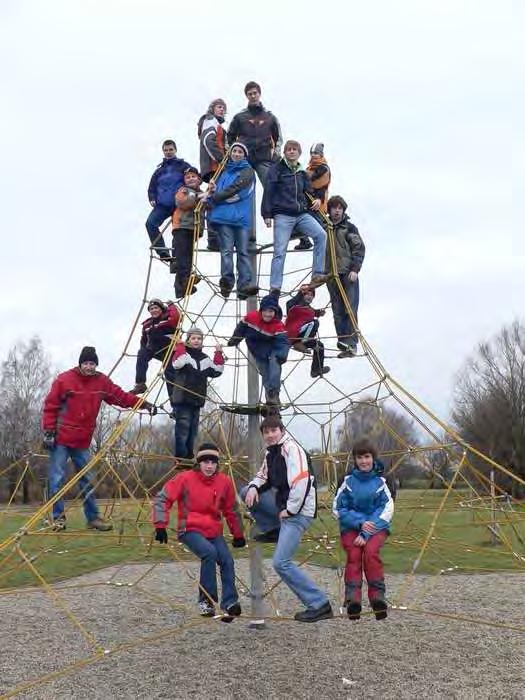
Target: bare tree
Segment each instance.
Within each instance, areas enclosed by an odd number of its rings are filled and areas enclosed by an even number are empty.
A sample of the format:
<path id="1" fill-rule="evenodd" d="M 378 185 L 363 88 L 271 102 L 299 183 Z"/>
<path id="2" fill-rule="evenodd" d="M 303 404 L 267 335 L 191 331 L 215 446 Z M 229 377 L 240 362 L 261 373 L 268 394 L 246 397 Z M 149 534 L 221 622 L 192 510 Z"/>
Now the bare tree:
<path id="1" fill-rule="evenodd" d="M 40 436 L 40 420 L 43 402 L 51 381 L 51 366 L 49 357 L 45 352 L 40 338 L 36 336 L 26 342 L 19 342 L 10 349 L 6 360 L 2 362 L 0 369 L 0 458 L 4 465 L 19 459 L 34 448 Z M 11 469 L 9 483 L 11 493 L 17 483 L 19 470 Z M 25 503 L 28 499 L 27 479 L 23 480 L 23 497 Z"/>
<path id="2" fill-rule="evenodd" d="M 480 343 L 476 351 L 467 361 L 457 377 L 454 399 L 453 419 L 464 439 L 519 476 L 525 479 L 525 326 L 520 321 L 516 321 L 503 329 L 489 341 Z M 523 497 L 524 491 L 519 483 L 502 475 L 497 475 L 498 483 L 502 488 L 511 489 L 516 497 Z M 479 469 L 487 470 L 489 466 L 480 461 L 476 463 Z"/>

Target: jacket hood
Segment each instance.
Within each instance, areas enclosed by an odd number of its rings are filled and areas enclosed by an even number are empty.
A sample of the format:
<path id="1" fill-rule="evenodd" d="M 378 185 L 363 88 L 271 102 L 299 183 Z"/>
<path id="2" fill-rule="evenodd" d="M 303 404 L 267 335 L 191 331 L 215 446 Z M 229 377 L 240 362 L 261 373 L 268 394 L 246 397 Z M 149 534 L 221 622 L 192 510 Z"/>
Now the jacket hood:
<path id="1" fill-rule="evenodd" d="M 279 305 L 278 301 L 275 297 L 271 295 L 267 295 L 261 299 L 260 304 L 260 311 L 267 309 L 274 309 L 276 318 L 281 319 L 283 314 L 281 307 Z"/>
<path id="2" fill-rule="evenodd" d="M 368 481 L 372 479 L 377 477 L 378 475 L 374 467 L 368 472 L 361 471 L 356 467 L 352 470 L 351 475 L 355 477 L 361 481 Z"/>
<path id="3" fill-rule="evenodd" d="M 235 171 L 244 169 L 248 167 L 251 167 L 247 159 L 243 158 L 242 160 L 235 162 L 229 158 L 225 167 L 225 170 L 231 171 Z"/>

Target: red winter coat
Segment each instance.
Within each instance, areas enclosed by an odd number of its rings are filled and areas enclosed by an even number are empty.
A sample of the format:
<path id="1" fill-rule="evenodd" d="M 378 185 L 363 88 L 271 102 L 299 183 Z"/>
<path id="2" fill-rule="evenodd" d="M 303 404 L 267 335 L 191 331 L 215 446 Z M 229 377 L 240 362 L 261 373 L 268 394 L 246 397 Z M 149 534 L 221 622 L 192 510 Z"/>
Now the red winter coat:
<path id="1" fill-rule="evenodd" d="M 89 447 L 102 401 L 125 408 L 133 408 L 142 398 L 125 391 L 112 382 L 106 375 L 98 372 L 93 375 L 83 375 L 78 366 L 58 375 L 54 381 L 44 403 L 42 425 L 44 431 L 56 431 L 56 443 L 67 447 L 85 449 Z"/>
<path id="2" fill-rule="evenodd" d="M 195 531 L 207 538 L 214 538 L 222 535 L 223 531 L 222 515 L 226 520 L 229 528 L 234 538 L 243 538 L 243 533 L 240 515 L 237 508 L 233 483 L 229 477 L 217 471 L 212 477 L 207 477 L 199 470 L 189 470 L 178 475 L 166 483 L 155 499 L 153 510 L 153 520 L 155 527 L 167 527 L 169 520 L 169 512 L 174 502 L 178 503 L 178 532 Z"/>
<path id="3" fill-rule="evenodd" d="M 294 342 L 300 338 L 300 328 L 314 319 L 316 315 L 315 310 L 309 306 L 295 305 L 288 311 L 285 326 L 288 336 L 291 342 Z"/>

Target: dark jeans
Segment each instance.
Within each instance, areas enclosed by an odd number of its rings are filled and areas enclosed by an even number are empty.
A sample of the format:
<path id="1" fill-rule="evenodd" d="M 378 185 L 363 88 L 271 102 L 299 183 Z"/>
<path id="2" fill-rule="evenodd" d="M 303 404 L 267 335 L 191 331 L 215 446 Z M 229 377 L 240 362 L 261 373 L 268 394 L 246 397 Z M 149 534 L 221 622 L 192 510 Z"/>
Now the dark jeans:
<path id="1" fill-rule="evenodd" d="M 192 531 L 180 533 L 179 540 L 201 559 L 200 582 L 198 601 L 218 601 L 216 566 L 219 565 L 222 587 L 221 608 L 225 610 L 238 601 L 238 595 L 235 585 L 234 561 L 223 536 L 208 538 L 197 532 Z"/>
<path id="2" fill-rule="evenodd" d="M 175 292 L 177 297 L 184 296 L 192 268 L 193 258 L 194 230 L 181 228 L 173 230 L 172 235 L 172 256 L 175 260 Z"/>
<path id="3" fill-rule="evenodd" d="M 187 404 L 178 404 L 174 406 L 175 427 L 174 432 L 174 453 L 175 457 L 186 458 L 190 459 L 193 458 L 193 449 L 195 440 L 198 432 L 200 412 L 200 407 Z"/>
<path id="4" fill-rule="evenodd" d="M 274 353 L 271 353 L 267 359 L 259 359 L 255 358 L 256 365 L 262 380 L 262 383 L 266 393 L 274 391 L 279 392 L 281 381 L 281 365 L 278 361 Z"/>
<path id="5" fill-rule="evenodd" d="M 327 283 L 332 306 L 335 327 L 339 342 L 346 344 L 355 349 L 357 346 L 357 336 L 355 327 L 346 309 L 344 299 L 339 290 L 337 283 L 333 279 Z M 350 282 L 347 274 L 340 274 L 339 278 L 350 307 L 353 312 L 357 323 L 357 315 L 359 303 L 359 278 L 354 282 Z"/>
<path id="6" fill-rule="evenodd" d="M 299 331 L 300 337 L 305 346 L 313 350 L 313 355 L 311 368 L 311 372 L 316 374 L 321 372 L 324 365 L 324 344 L 316 337 L 319 327 L 319 321 L 315 319 L 301 326 Z"/>
<path id="7" fill-rule="evenodd" d="M 147 373 L 149 362 L 153 359 L 163 362 L 168 345 L 155 351 L 145 346 L 141 346 L 138 353 L 136 363 L 136 367 L 135 384 L 146 383 Z M 169 399 L 173 389 L 174 375 L 175 371 L 170 360 L 164 370 L 164 376 Z"/>
<path id="8" fill-rule="evenodd" d="M 261 184 L 264 188 L 267 175 L 270 168 L 274 163 L 271 161 L 259 161 L 261 162 L 252 163 L 252 167 L 253 167 L 258 177 Z"/>
<path id="9" fill-rule="evenodd" d="M 159 228 L 166 219 L 171 216 L 175 208 L 157 204 L 150 213 L 146 221 L 146 229 L 150 239 L 151 243 L 157 250 L 159 257 L 166 258 L 170 257 L 169 249 L 167 248 L 162 234 L 159 229 Z"/>
<path id="10" fill-rule="evenodd" d="M 237 254 L 237 291 L 251 285 L 251 271 L 250 258 L 248 252 L 249 231 L 245 228 L 223 224 L 217 224 L 216 228 L 219 236 L 221 261 L 221 277 L 233 288 L 235 282 L 233 256 L 234 248 Z"/>

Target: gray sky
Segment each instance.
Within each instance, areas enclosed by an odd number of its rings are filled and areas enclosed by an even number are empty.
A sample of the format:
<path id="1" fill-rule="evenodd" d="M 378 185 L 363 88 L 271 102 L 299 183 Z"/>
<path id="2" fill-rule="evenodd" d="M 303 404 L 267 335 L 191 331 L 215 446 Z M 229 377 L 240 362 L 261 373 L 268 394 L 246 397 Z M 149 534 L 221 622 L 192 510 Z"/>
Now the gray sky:
<path id="1" fill-rule="evenodd" d="M 121 352 L 142 297 L 148 263 L 148 240 L 143 223 L 149 209 L 145 191 L 165 137 L 175 137 L 181 157 L 198 164 L 197 121 L 211 99 L 220 95 L 227 100 L 229 118 L 245 105 L 243 85 L 252 78 L 262 84 L 264 104 L 278 115 L 285 135 L 302 141 L 304 164 L 310 143 L 323 140 L 333 176 L 331 193 L 345 196 L 368 249 L 361 277 L 360 327 L 389 371 L 442 417 L 448 416 L 454 373 L 476 343 L 523 313 L 525 245 L 518 229 L 524 218 L 524 199 L 517 194 L 523 179 L 523 123 L 524 10 L 521 4 L 506 1 L 372 2 L 266 2 L 262 5 L 202 0 L 196 4 L 159 0 L 4 0 L 0 5 L 0 65 L 2 91 L 1 172 L 3 198 L 0 319 L 2 357 L 16 340 L 39 334 L 60 370 L 76 363 L 80 346 L 95 344 L 106 372 Z M 363 361 L 333 360 L 331 378 L 347 392 L 367 381 Z M 163 266 L 154 265 L 150 296 L 172 297 L 172 279 Z M 120 367 L 115 378 L 127 387 L 134 378 L 131 358 Z M 289 255 L 286 267 L 309 265 L 310 257 Z M 192 300 L 192 309 L 202 308 L 207 294 L 199 292 Z M 333 335 L 331 320 L 326 316 L 323 332 Z M 220 262 L 202 261 L 207 270 Z M 270 239 L 260 227 L 260 240 Z"/>

